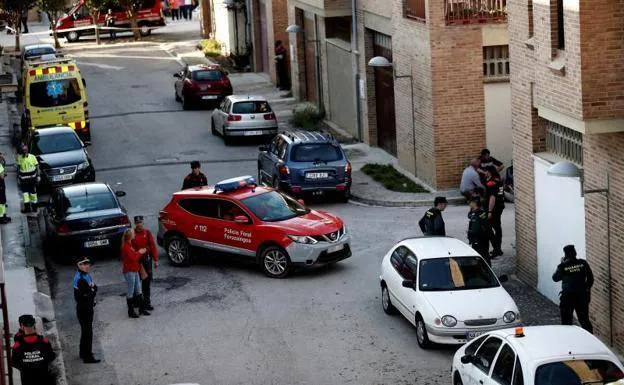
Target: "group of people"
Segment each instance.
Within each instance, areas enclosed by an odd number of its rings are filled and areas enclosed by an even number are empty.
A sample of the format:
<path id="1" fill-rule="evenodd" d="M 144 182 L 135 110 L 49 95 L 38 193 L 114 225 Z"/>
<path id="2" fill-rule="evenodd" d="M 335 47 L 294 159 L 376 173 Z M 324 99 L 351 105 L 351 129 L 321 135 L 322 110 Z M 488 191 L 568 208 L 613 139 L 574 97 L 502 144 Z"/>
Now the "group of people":
<path id="1" fill-rule="evenodd" d="M 192 20 L 192 14 L 194 10 L 198 5 L 198 0 L 165 0 L 165 8 L 169 9 L 171 16 L 171 20 L 180 20 L 183 18 L 186 20 Z"/>

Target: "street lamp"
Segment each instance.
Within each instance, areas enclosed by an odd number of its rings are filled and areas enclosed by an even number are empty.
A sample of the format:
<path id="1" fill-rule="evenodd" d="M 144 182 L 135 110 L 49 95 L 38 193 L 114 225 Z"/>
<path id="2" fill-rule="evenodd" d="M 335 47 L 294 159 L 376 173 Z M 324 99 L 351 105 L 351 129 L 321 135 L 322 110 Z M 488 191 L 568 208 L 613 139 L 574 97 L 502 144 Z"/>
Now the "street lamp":
<path id="1" fill-rule="evenodd" d="M 305 30 L 300 26 L 296 24 L 292 24 L 286 28 L 286 32 L 289 33 L 302 34 L 304 43 L 304 58 L 306 54 L 305 43 L 315 43 L 316 75 L 317 100 L 319 111 L 322 111 L 322 96 L 321 79 L 320 52 L 319 40 L 307 40 Z M 307 71 L 305 72 L 306 80 L 306 88 L 307 86 Z M 315 17 L 315 26 L 316 24 L 316 15 Z"/>
<path id="2" fill-rule="evenodd" d="M 392 63 L 386 58 L 382 56 L 375 56 L 369 60 L 368 65 L 369 67 L 378 68 L 385 68 L 392 67 L 393 79 L 410 78 L 411 94 L 411 100 L 412 122 L 413 139 L 414 159 L 414 167 L 415 175 L 417 172 L 417 164 L 416 141 L 415 122 L 414 99 L 414 85 L 412 72 L 410 67 L 410 73 L 405 75 L 396 75 L 396 63 Z"/>
<path id="3" fill-rule="evenodd" d="M 585 190 L 584 185 L 584 170 L 573 163 L 565 161 L 559 161 L 548 168 L 547 174 L 552 176 L 574 178 L 580 178 L 581 194 L 581 198 L 588 194 L 605 194 L 606 200 L 607 243 L 607 276 L 609 311 L 609 321 L 610 345 L 613 345 L 613 329 L 612 294 L 611 253 L 611 237 L 610 214 L 610 171 L 608 168 L 606 175 L 606 187 L 601 189 L 593 189 Z"/>

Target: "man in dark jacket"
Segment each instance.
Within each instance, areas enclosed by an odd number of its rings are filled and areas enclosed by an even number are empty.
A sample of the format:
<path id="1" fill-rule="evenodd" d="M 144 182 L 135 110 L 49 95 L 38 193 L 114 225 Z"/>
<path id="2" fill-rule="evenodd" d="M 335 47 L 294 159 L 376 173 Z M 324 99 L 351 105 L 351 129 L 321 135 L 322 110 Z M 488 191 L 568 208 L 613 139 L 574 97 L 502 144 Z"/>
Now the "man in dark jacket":
<path id="1" fill-rule="evenodd" d="M 205 186 L 208 184 L 206 175 L 201 172 L 200 169 L 201 166 L 199 161 L 191 161 L 191 167 L 192 171 L 184 179 L 183 183 L 182 190 L 185 190 L 191 188 Z"/>
<path id="2" fill-rule="evenodd" d="M 447 206 L 447 201 L 445 197 L 436 197 L 434 201 L 434 207 L 426 211 L 424 215 L 418 223 L 420 228 L 424 235 L 431 236 L 446 236 L 445 228 L 445 224 L 442 215 L 442 211 L 444 211 Z"/>
<path id="3" fill-rule="evenodd" d="M 74 297 L 76 302 L 76 313 L 81 328 L 80 345 L 80 357 L 84 363 L 97 363 L 101 361 L 94 357 L 92 349 L 94 309 L 95 305 L 95 298 L 97 291 L 97 287 L 89 272 L 90 268 L 90 260 L 85 257 L 76 259 L 77 272 L 76 270 L 73 280 Z"/>
<path id="4" fill-rule="evenodd" d="M 15 341 L 12 348 L 11 365 L 20 371 L 21 383 L 24 385 L 54 385 L 56 381 L 49 369 L 49 365 L 56 357 L 49 340 L 36 332 L 35 323 L 35 318 L 31 315 L 23 315 L 19 317 L 20 330 L 22 331 L 20 338 Z"/>
<path id="5" fill-rule="evenodd" d="M 590 295 L 594 280 L 593 274 L 589 265 L 584 259 L 577 259 L 577 254 L 574 245 L 568 245 L 563 248 L 564 255 L 552 278 L 556 282 L 562 281 L 562 290 L 560 294 L 560 305 L 561 321 L 563 325 L 573 325 L 573 314 L 575 311 L 581 327 L 593 334 L 593 327 L 589 319 L 588 309 L 590 300 Z"/>
<path id="6" fill-rule="evenodd" d="M 482 207 L 482 202 L 480 197 L 475 197 L 470 200 L 471 211 L 468 215 L 469 220 L 468 233 L 468 240 L 473 249 L 479 253 L 484 259 L 491 267 L 491 259 L 489 253 L 489 246 L 491 230 L 487 216 L 487 212 Z"/>

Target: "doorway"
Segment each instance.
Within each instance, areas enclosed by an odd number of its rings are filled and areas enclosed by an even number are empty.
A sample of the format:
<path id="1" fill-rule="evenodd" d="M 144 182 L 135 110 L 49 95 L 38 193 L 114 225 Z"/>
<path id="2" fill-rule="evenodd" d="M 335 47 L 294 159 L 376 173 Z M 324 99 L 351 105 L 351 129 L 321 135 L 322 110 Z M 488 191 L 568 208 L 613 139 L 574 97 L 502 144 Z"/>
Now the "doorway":
<path id="1" fill-rule="evenodd" d="M 375 88 L 376 106 L 377 128 L 377 145 L 394 156 L 397 156 L 396 124 L 395 113 L 394 88 L 393 67 L 377 67 L 374 69 L 375 75 Z M 392 62 L 392 42 L 390 36 L 379 33 L 374 33 L 373 56 L 382 56 Z"/>

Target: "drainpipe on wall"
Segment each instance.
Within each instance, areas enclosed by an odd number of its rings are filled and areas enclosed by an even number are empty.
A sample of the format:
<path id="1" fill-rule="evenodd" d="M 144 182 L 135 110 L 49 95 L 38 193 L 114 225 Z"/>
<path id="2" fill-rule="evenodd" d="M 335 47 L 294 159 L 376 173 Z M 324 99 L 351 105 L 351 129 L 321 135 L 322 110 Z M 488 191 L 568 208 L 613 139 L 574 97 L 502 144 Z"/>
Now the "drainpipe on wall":
<path id="1" fill-rule="evenodd" d="M 351 37 L 353 58 L 352 69 L 354 74 L 355 96 L 355 108 L 357 119 L 356 118 L 358 137 L 359 142 L 363 142 L 363 134 L 360 98 L 361 98 L 360 89 L 359 57 L 358 44 L 357 21 L 357 0 L 352 0 L 352 39 Z"/>
<path id="2" fill-rule="evenodd" d="M 245 0 L 245 52 L 249 57 L 249 67 L 253 72 L 254 64 L 254 56 L 253 54 L 254 50 L 254 46 L 252 36 L 252 28 L 251 19 L 252 21 L 251 12 L 251 7 L 252 5 L 251 0 Z"/>
<path id="3" fill-rule="evenodd" d="M 321 67 L 320 54 L 320 45 L 318 25 L 318 15 L 314 14 L 315 41 L 316 47 L 315 51 L 316 57 L 316 70 L 317 76 L 316 75 L 318 95 L 317 97 L 318 99 L 318 108 L 324 111 L 325 109 L 323 98 L 322 79 Z"/>

